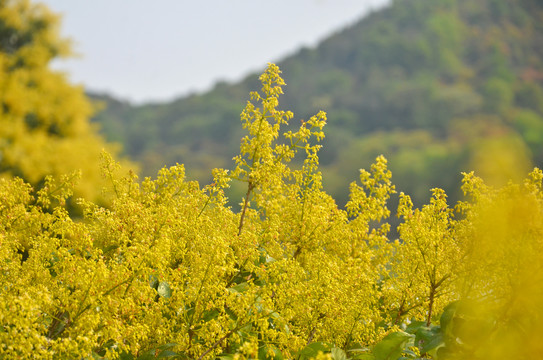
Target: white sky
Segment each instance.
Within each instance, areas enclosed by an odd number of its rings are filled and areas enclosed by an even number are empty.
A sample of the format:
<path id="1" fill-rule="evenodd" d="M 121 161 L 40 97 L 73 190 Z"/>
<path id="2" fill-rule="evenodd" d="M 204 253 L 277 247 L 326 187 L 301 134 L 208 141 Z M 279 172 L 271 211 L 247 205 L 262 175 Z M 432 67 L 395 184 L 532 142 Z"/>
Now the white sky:
<path id="1" fill-rule="evenodd" d="M 83 56 L 79 58 L 54 63 L 54 68 L 68 72 L 73 83 L 82 83 L 88 89 L 105 92 L 133 102 L 166 101 L 194 92 L 207 91 L 217 80 L 236 81 L 253 71 L 262 71 L 267 63 L 277 61 L 294 52 L 302 46 L 313 46 L 330 34 L 358 20 L 371 9 L 378 9 L 391 0 L 176 0 L 87 0 L 40 0 L 55 12 L 62 14 L 62 35 L 74 40 L 74 50 Z"/>

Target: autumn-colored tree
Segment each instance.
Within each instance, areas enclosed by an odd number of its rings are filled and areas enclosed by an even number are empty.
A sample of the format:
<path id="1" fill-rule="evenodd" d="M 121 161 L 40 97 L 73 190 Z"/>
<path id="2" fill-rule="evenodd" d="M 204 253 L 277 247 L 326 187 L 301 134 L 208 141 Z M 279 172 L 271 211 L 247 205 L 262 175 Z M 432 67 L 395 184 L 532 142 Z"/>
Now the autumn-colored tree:
<path id="1" fill-rule="evenodd" d="M 47 175 L 59 175 L 81 170 L 83 175 L 76 189 L 76 195 L 97 199 L 101 191 L 101 180 L 98 170 L 100 153 L 104 149 L 115 153 L 115 147 L 105 143 L 94 126 L 90 123 L 89 118 L 93 111 L 93 106 L 86 97 L 81 87 L 70 84 L 65 74 L 51 70 L 50 63 L 54 58 L 71 54 L 69 42 L 59 37 L 58 28 L 58 17 L 54 15 L 42 4 L 33 4 L 27 0 L 1 0 L 0 5 L 0 176 L 19 176 L 34 186 L 41 187 Z"/>

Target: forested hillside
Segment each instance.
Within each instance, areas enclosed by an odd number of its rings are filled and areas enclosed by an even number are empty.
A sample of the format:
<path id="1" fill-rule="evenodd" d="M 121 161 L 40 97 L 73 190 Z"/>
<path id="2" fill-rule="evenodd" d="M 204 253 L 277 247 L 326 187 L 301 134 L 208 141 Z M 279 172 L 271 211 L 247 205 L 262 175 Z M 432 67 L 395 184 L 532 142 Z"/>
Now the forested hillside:
<path id="1" fill-rule="evenodd" d="M 532 165 L 543 166 L 543 3 L 536 0 L 397 0 L 389 7 L 371 14 L 356 24 L 331 36 L 314 49 L 303 49 L 278 63 L 287 84 L 286 95 L 280 98 L 280 107 L 294 110 L 296 123 L 321 109 L 329 114 L 321 160 L 325 186 L 341 204 L 345 204 L 347 184 L 356 178 L 358 168 L 367 167 L 378 153 L 388 158 L 395 182 L 400 190 L 412 194 L 416 204 L 427 200 L 432 187 L 442 187 L 455 199 L 461 171 L 472 169 L 492 183 L 523 176 Z M 218 83 L 211 92 L 192 95 L 167 104 L 135 106 L 105 97 L 98 97 L 108 106 L 95 118 L 109 139 L 123 143 L 127 155 L 143 163 L 144 175 L 150 175 L 165 164 L 183 163 L 187 165 L 188 176 L 206 182 L 210 177 L 209 168 L 228 167 L 237 152 L 242 131 L 239 126 L 239 115 L 250 91 L 259 89 L 256 75 L 251 75 L 238 84 Z"/>

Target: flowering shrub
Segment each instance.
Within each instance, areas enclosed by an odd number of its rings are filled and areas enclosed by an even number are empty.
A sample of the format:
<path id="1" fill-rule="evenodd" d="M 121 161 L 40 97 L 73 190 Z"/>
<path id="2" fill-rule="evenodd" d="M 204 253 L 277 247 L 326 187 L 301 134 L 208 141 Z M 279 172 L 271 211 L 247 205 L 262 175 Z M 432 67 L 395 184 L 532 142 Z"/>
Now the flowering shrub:
<path id="1" fill-rule="evenodd" d="M 387 201 L 395 191 L 385 158 L 381 157 L 350 186 L 350 199 L 343 210 L 323 189 L 318 157 L 326 116 L 323 111 L 301 123 L 298 129 L 284 130 L 294 114 L 277 109 L 283 83 L 276 66 L 271 64 L 261 78 L 263 91 L 253 93 L 240 118 L 249 135 L 242 139 L 234 170 L 214 169 L 214 183 L 203 187 L 185 179 L 183 165 L 162 169 L 155 180 L 148 178 L 140 182 L 134 174 L 125 172 L 108 154 L 103 153 L 101 174 L 110 182 L 104 194 L 110 205 L 106 208 L 79 198 L 82 218 L 72 218 L 66 206 L 78 177 L 76 173 L 56 179 L 49 177 L 39 192 L 18 178 L 0 179 L 0 358 L 212 359 L 315 359 L 480 358 L 501 358 L 505 345 L 528 358 L 540 347 L 534 335 L 541 330 L 541 238 L 543 228 L 541 171 L 536 169 L 524 183 L 493 190 L 472 174 L 465 174 L 463 189 L 470 198 L 456 206 L 461 215 L 455 217 L 443 190 L 433 189 L 430 204 L 414 210 L 409 196 L 401 194 L 398 214 L 402 219 L 398 240 L 390 242 Z M 224 192 L 232 181 L 241 181 L 247 186 L 239 214 L 231 210 Z M 298 155 L 304 164 L 297 168 L 288 164 Z M 527 330 L 524 346 L 514 346 Z"/>

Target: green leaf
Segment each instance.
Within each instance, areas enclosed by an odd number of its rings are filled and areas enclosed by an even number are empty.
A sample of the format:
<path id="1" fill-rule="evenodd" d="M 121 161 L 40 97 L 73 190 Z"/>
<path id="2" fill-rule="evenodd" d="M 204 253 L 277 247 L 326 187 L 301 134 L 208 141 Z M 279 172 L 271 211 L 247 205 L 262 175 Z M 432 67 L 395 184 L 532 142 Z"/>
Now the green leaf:
<path id="1" fill-rule="evenodd" d="M 405 332 L 412 334 L 414 334 L 422 327 L 426 327 L 426 322 L 424 321 L 411 321 L 411 323 L 406 327 Z"/>
<path id="2" fill-rule="evenodd" d="M 158 278 L 154 275 L 149 275 L 149 284 L 151 288 L 157 289 L 159 284 Z"/>
<path id="3" fill-rule="evenodd" d="M 230 360 L 234 359 L 234 355 L 230 354 L 224 354 L 216 357 L 218 358 L 216 359 L 223 360 Z"/>
<path id="4" fill-rule="evenodd" d="M 443 337 L 441 332 L 441 328 L 438 326 L 430 327 L 420 327 L 416 333 L 416 337 L 415 342 L 417 344 L 422 343 L 421 353 L 426 353 L 435 348 L 443 344 Z"/>
<path id="5" fill-rule="evenodd" d="M 297 353 L 298 357 L 299 360 L 301 360 L 313 358 L 317 356 L 319 352 L 320 351 L 324 353 L 328 353 L 332 347 L 332 345 L 328 343 L 322 342 L 315 342 L 308 345 Z"/>
<path id="6" fill-rule="evenodd" d="M 172 292 L 168 283 L 166 282 L 160 282 L 158 286 L 157 291 L 159 295 L 165 298 L 170 298 L 172 293 Z"/>
<path id="7" fill-rule="evenodd" d="M 136 358 L 138 360 L 146 360 L 155 359 L 159 352 L 159 350 L 155 349 L 152 349 L 148 350 L 143 353 Z"/>
<path id="8" fill-rule="evenodd" d="M 415 342 L 423 341 L 427 341 L 433 337 L 434 333 L 430 327 L 423 326 L 425 327 L 420 327 L 415 333 L 416 337 Z"/>
<path id="9" fill-rule="evenodd" d="M 169 350 L 178 345 L 179 344 L 173 343 L 168 343 L 155 348 L 151 349 L 145 352 L 138 357 L 137 360 L 148 360 L 162 358 L 166 358 L 175 357 L 178 359 L 186 359 L 186 356 L 183 354 L 177 353 L 171 350 Z"/>
<path id="10" fill-rule="evenodd" d="M 103 357 L 101 356 L 97 353 L 93 351 L 91 355 L 91 358 L 95 360 L 103 360 Z M 3 357 L 0 357 L 0 359 L 3 359 Z"/>
<path id="11" fill-rule="evenodd" d="M 336 360 L 347 360 L 347 357 L 345 351 L 342 350 L 342 349 L 335 347 L 331 349 L 331 354 L 333 359 Z"/>
<path id="12" fill-rule="evenodd" d="M 369 353 L 369 349 L 366 347 L 362 346 L 362 344 L 356 343 L 351 348 L 347 350 L 347 353 L 349 353 L 349 359 L 354 360 L 374 360 L 375 358 L 374 354 Z"/>
<path id="13" fill-rule="evenodd" d="M 465 299 L 453 303 L 446 307 L 441 317 L 443 341 L 450 349 L 463 349 L 466 351 L 471 351 L 476 348 L 482 343 L 488 340 L 498 320 L 495 316 L 484 303 L 469 299 Z"/>
<path id="14" fill-rule="evenodd" d="M 119 245 L 111 245 L 107 247 L 103 250 L 104 255 L 105 254 L 106 254 L 112 251 L 117 249 L 118 247 L 119 249 Z"/>
<path id="15" fill-rule="evenodd" d="M 229 308 L 227 307 L 225 307 L 225 311 L 226 313 L 230 318 L 231 319 L 235 321 L 237 321 L 238 317 L 236 313 Z"/>
<path id="16" fill-rule="evenodd" d="M 47 336 L 50 339 L 54 339 L 58 337 L 67 327 L 71 320 L 70 315 L 68 311 L 58 311 L 53 318 L 50 325 L 48 329 Z"/>
<path id="17" fill-rule="evenodd" d="M 118 359 L 123 360 L 134 360 L 134 356 L 131 354 L 124 351 L 120 353 Z"/>
<path id="18" fill-rule="evenodd" d="M 248 288 L 249 286 L 247 282 L 244 282 L 229 288 L 227 290 L 233 293 L 241 293 L 245 292 Z"/>
<path id="19" fill-rule="evenodd" d="M 456 311 L 460 302 L 461 301 L 456 301 L 451 303 L 445 307 L 442 314 L 440 318 L 440 325 L 443 332 L 443 333 L 447 333 L 451 332 L 449 327 L 452 322 L 452 320 L 456 313 Z"/>
<path id="20" fill-rule="evenodd" d="M 388 335 L 379 343 L 374 347 L 373 351 L 376 360 L 397 360 L 401 355 L 403 351 L 409 340 L 411 340 L 413 336 L 409 334 L 402 331 L 398 331 L 400 332 L 395 332 Z"/>
<path id="21" fill-rule="evenodd" d="M 354 360 L 374 360 L 376 359 L 374 355 L 373 354 L 369 354 L 365 353 L 367 354 L 360 354 L 355 356 L 350 359 Z"/>
<path id="22" fill-rule="evenodd" d="M 258 360 L 283 360 L 283 356 L 281 352 L 278 348 L 271 344 L 267 344 L 259 348 L 258 355 Z M 269 356 L 268 353 L 269 350 L 272 350 L 274 354 L 273 356 Z"/>
<path id="23" fill-rule="evenodd" d="M 205 321 L 203 322 L 207 322 L 218 317 L 219 313 L 220 312 L 216 309 L 211 309 L 213 310 L 206 311 L 203 313 L 202 318 Z"/>
<path id="24" fill-rule="evenodd" d="M 163 350 L 168 350 L 176 346 L 178 346 L 178 344 L 176 343 L 169 343 L 162 345 L 158 347 L 158 349 Z"/>
<path id="25" fill-rule="evenodd" d="M 159 354 L 157 358 L 163 358 L 174 357 L 172 356 L 178 357 L 179 355 L 179 354 L 173 351 L 169 350 L 164 350 Z"/>

